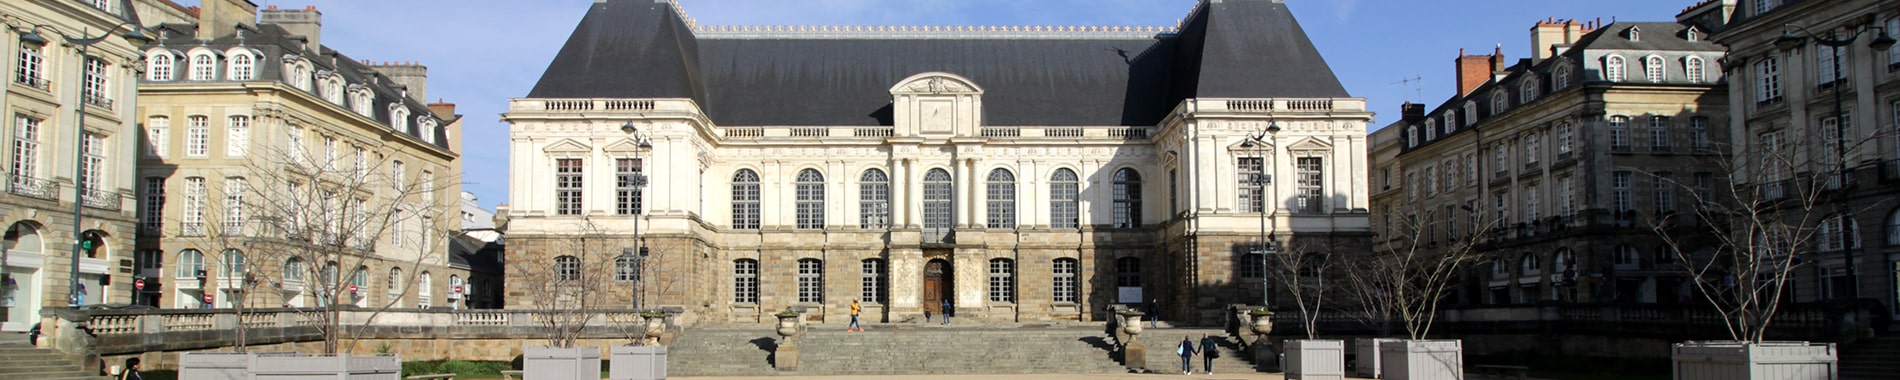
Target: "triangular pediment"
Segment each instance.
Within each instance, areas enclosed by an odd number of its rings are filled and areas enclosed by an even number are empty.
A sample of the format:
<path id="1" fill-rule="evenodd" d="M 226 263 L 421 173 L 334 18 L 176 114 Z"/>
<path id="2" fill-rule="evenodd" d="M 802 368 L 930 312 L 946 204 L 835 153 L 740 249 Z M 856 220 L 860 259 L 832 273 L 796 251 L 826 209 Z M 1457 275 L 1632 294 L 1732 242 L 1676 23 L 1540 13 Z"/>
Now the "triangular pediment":
<path id="1" fill-rule="evenodd" d="M 547 153 L 586 153 L 592 151 L 592 147 L 583 143 L 569 139 L 563 140 L 546 146 L 543 151 Z"/>
<path id="2" fill-rule="evenodd" d="M 641 150 L 637 141 L 631 138 L 625 138 L 610 144 L 602 150 L 612 153 L 633 153 Z"/>
<path id="3" fill-rule="evenodd" d="M 1297 142 L 1289 146 L 1288 149 L 1296 151 L 1309 150 L 1329 150 L 1333 148 L 1332 144 L 1317 138 L 1309 137 Z"/>

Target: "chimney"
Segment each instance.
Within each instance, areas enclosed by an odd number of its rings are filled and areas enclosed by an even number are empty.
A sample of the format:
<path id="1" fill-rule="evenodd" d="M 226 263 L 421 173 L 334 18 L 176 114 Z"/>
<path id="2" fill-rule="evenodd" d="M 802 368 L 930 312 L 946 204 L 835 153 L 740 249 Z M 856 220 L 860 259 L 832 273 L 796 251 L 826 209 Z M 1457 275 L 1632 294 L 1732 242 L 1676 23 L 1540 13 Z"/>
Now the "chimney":
<path id="1" fill-rule="evenodd" d="M 413 62 L 383 62 L 370 65 L 371 69 L 381 73 L 397 84 L 405 87 L 409 96 L 419 102 L 426 102 L 427 67 Z"/>
<path id="2" fill-rule="evenodd" d="M 1423 104 L 1412 103 L 1408 101 L 1402 105 L 1402 120 L 1408 123 L 1413 123 L 1424 118 L 1425 108 Z"/>
<path id="3" fill-rule="evenodd" d="M 1558 48 L 1573 45 L 1584 35 L 1584 25 L 1576 20 L 1550 20 L 1540 21 L 1531 29 L 1531 36 L 1533 60 L 1539 62 L 1559 53 Z"/>
<path id="4" fill-rule="evenodd" d="M 1464 49 L 1460 49 L 1459 57 L 1455 60 L 1456 64 L 1458 85 L 1456 96 L 1462 96 L 1469 93 L 1487 81 L 1496 70 L 1492 68 L 1497 65 L 1495 57 L 1480 55 L 1466 55 Z"/>
<path id="5" fill-rule="evenodd" d="M 261 12 L 261 23 L 278 25 L 293 35 L 303 37 L 307 40 L 306 49 L 314 53 L 320 53 L 322 45 L 320 41 L 321 21 L 321 13 L 313 6 L 309 6 L 301 10 L 282 9 L 272 6 Z"/>
<path id="6" fill-rule="evenodd" d="M 239 24 L 254 28 L 256 24 L 257 12 L 256 5 L 247 0 L 203 0 L 198 13 L 197 38 L 201 40 L 210 40 L 234 35 Z"/>

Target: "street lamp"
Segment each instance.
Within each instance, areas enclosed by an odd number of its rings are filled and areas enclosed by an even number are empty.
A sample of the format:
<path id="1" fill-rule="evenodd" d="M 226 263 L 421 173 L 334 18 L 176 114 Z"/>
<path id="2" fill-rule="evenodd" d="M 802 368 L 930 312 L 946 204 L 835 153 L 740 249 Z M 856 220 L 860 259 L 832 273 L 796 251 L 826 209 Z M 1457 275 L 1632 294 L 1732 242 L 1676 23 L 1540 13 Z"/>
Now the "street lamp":
<path id="1" fill-rule="evenodd" d="M 631 172 L 620 177 L 621 185 L 641 194 L 636 198 L 638 202 L 632 211 L 633 227 L 633 247 L 623 251 L 622 257 L 635 260 L 634 287 L 632 296 L 634 309 L 639 310 L 643 302 L 644 262 L 648 252 L 646 248 L 640 246 L 639 225 L 640 219 L 643 215 L 644 199 L 643 188 L 648 184 L 648 177 L 643 173 L 645 164 L 641 162 L 641 171 Z M 647 136 L 639 130 L 631 120 L 620 126 L 621 131 L 635 139 L 637 148 L 635 154 L 637 159 L 641 151 L 649 150 L 653 147 Z M 637 258 L 631 257 L 633 252 L 638 252 Z"/>
<path id="2" fill-rule="evenodd" d="M 1272 153 L 1274 136 L 1282 129 L 1278 124 L 1270 121 L 1264 132 L 1246 136 L 1240 147 L 1252 149 L 1261 160 L 1260 170 L 1249 179 L 1249 184 L 1254 186 L 1259 198 L 1260 232 L 1258 244 L 1261 263 L 1262 289 L 1262 307 L 1271 308 L 1271 281 L 1267 279 L 1268 257 L 1278 251 L 1277 242 L 1270 240 L 1267 221 L 1270 208 L 1267 195 L 1267 187 L 1271 182 L 1267 155 Z"/>
<path id="3" fill-rule="evenodd" d="M 1784 24 L 1784 34 L 1776 39 L 1775 46 L 1784 50 L 1796 50 L 1809 41 L 1829 48 L 1833 66 L 1832 88 L 1834 104 L 1836 141 L 1835 152 L 1837 176 L 1829 181 L 1838 185 L 1837 204 L 1840 221 L 1839 233 L 1843 236 L 1842 246 L 1847 274 L 1847 281 L 1851 284 L 1841 298 L 1852 299 L 1858 297 L 1859 283 L 1855 263 L 1853 238 L 1850 234 L 1858 231 L 1849 231 L 1853 223 L 1849 217 L 1850 212 L 1847 182 L 1851 177 L 1851 168 L 1847 165 L 1846 146 L 1848 139 L 1847 120 L 1844 110 L 1842 95 L 1844 85 L 1842 73 L 1846 65 L 1841 64 L 1840 48 L 1851 45 L 1859 37 L 1869 31 L 1877 31 L 1868 46 L 1877 51 L 1885 51 L 1893 47 L 1896 41 L 1883 26 L 1873 24 L 1874 17 L 1870 14 L 1867 18 L 1867 26 L 1844 38 L 1836 38 L 1837 32 L 1829 30 L 1826 37 L 1818 36 L 1800 24 Z"/>
<path id="4" fill-rule="evenodd" d="M 85 104 L 104 99 L 103 94 L 93 94 L 85 91 L 85 85 L 80 83 L 80 101 L 74 108 L 76 114 L 74 132 L 74 187 L 72 231 L 73 242 L 69 281 L 69 308 L 80 308 L 82 297 L 79 270 L 79 257 L 84 250 L 85 240 L 82 236 L 84 229 L 81 223 L 86 184 L 81 181 L 84 177 L 84 140 Z M 38 48 L 47 44 L 48 40 L 39 34 L 42 29 L 51 30 L 67 44 L 77 46 L 79 58 L 77 66 L 82 83 L 87 74 L 86 69 L 90 46 L 108 39 L 121 28 L 131 26 L 130 30 L 120 36 L 136 47 L 141 47 L 154 40 L 140 32 L 141 27 L 134 22 L 122 22 L 108 29 L 100 35 L 90 37 L 88 29 L 82 29 L 79 36 L 69 35 L 50 25 L 36 24 L 22 30 L 19 39 L 23 46 Z"/>

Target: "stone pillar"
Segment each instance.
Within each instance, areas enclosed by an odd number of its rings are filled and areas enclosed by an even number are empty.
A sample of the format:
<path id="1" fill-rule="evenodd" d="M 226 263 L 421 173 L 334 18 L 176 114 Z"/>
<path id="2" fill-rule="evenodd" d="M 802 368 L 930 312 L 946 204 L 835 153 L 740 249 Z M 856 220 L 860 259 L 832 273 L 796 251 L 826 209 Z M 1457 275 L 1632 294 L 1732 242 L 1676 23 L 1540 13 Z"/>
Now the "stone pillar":
<path id="1" fill-rule="evenodd" d="M 889 293 L 888 318 L 894 321 L 902 321 L 908 319 L 921 318 L 923 310 L 921 303 L 922 270 L 925 263 L 920 248 L 891 248 L 889 255 Z"/>

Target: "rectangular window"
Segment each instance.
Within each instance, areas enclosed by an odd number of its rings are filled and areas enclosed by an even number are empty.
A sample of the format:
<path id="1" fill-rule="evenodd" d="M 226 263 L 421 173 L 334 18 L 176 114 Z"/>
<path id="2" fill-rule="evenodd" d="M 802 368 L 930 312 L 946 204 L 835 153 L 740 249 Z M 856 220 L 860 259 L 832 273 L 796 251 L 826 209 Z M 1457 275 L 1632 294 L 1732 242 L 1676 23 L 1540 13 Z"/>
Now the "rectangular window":
<path id="1" fill-rule="evenodd" d="M 333 171 L 341 167 L 338 163 L 339 158 L 338 145 L 338 141 L 333 136 L 322 136 L 323 150 L 323 162 L 322 167 L 328 171 Z M 396 183 L 402 183 L 402 180 Z"/>
<path id="2" fill-rule="evenodd" d="M 1773 56 L 1768 56 L 1755 63 L 1756 87 L 1755 92 L 1757 104 L 1766 104 L 1780 101 L 1782 97 L 1782 91 L 1779 77 L 1780 73 L 1777 58 Z"/>
<path id="3" fill-rule="evenodd" d="M 861 298 L 866 302 L 883 304 L 887 302 L 886 297 L 888 293 L 887 286 L 888 282 L 886 265 L 884 261 L 876 259 L 863 261 Z"/>
<path id="4" fill-rule="evenodd" d="M 1443 168 L 1442 191 L 1448 194 L 1454 191 L 1457 187 L 1456 168 L 1456 161 L 1452 159 L 1444 159 L 1442 165 Z"/>
<path id="5" fill-rule="evenodd" d="M 1702 172 L 1693 174 L 1693 182 L 1692 184 L 1698 203 L 1707 202 L 1711 202 L 1712 190 L 1714 178 L 1712 173 Z M 1895 230 L 1900 232 L 1900 229 Z"/>
<path id="6" fill-rule="evenodd" d="M 1631 184 L 1633 173 L 1626 171 L 1615 171 L 1612 177 L 1613 205 L 1613 211 L 1622 212 L 1633 210 L 1633 201 L 1631 191 Z"/>
<path id="7" fill-rule="evenodd" d="M 244 157 L 248 152 L 250 117 L 246 116 L 232 116 L 228 118 L 226 142 L 227 147 L 226 155 L 233 157 Z"/>
<path id="8" fill-rule="evenodd" d="M 223 234 L 230 236 L 242 235 L 246 221 L 244 209 L 244 194 L 247 190 L 247 184 L 244 178 L 238 177 L 225 178 L 223 190 L 224 194 L 224 216 L 222 229 Z"/>
<path id="9" fill-rule="evenodd" d="M 1710 150 L 1710 134 L 1708 122 L 1708 118 L 1702 117 L 1695 117 L 1691 119 L 1692 145 L 1692 149 L 1699 152 Z"/>
<path id="10" fill-rule="evenodd" d="M 1556 145 L 1557 152 L 1561 158 L 1570 154 L 1573 150 L 1572 136 L 1574 133 L 1573 128 L 1569 123 L 1565 123 L 1558 126 L 1555 137 L 1557 142 Z"/>
<path id="11" fill-rule="evenodd" d="M 49 88 L 42 74 L 44 67 L 44 59 L 39 49 L 26 47 L 23 43 L 20 49 L 15 81 L 33 88 L 44 90 Z"/>
<path id="12" fill-rule="evenodd" d="M 422 199 L 426 205 L 436 205 L 436 192 L 435 175 L 432 170 L 424 170 L 422 173 L 421 183 L 422 191 Z"/>
<path id="13" fill-rule="evenodd" d="M 556 183 L 557 215 L 582 215 L 583 176 L 583 163 L 581 159 L 557 159 Z"/>
<path id="14" fill-rule="evenodd" d="M 883 172 L 877 171 L 875 176 L 867 173 L 860 185 L 861 228 L 870 229 L 881 229 L 890 227 L 889 186 L 888 177 L 884 176 Z"/>
<path id="15" fill-rule="evenodd" d="M 369 158 L 365 148 L 358 146 L 354 148 L 354 152 L 353 159 L 355 167 L 352 173 L 358 176 L 366 175 L 369 171 Z"/>
<path id="16" fill-rule="evenodd" d="M 204 212 L 206 192 L 206 180 L 201 177 L 187 177 L 186 181 L 184 210 L 181 219 L 181 236 L 204 236 Z"/>
<path id="17" fill-rule="evenodd" d="M 1824 89 L 1835 87 L 1837 80 L 1845 80 L 1848 73 L 1840 69 L 1837 63 L 1837 57 L 1841 50 L 1824 45 L 1814 44 L 1814 53 L 1817 70 L 1815 80 L 1817 87 Z"/>
<path id="18" fill-rule="evenodd" d="M 1559 177 L 1555 186 L 1554 192 L 1558 197 L 1557 204 L 1558 208 L 1558 215 L 1569 216 L 1575 212 L 1575 200 L 1573 192 L 1573 179 L 1570 177 Z"/>
<path id="19" fill-rule="evenodd" d="M 1629 133 L 1629 121 L 1627 117 L 1621 116 L 1614 116 L 1609 119 L 1610 144 L 1612 150 L 1621 151 L 1626 151 L 1630 149 L 1631 141 Z"/>
<path id="20" fill-rule="evenodd" d="M 1496 171 L 1496 177 L 1502 177 L 1508 175 L 1509 165 L 1507 142 L 1499 141 L 1494 144 L 1494 167 Z"/>
<path id="21" fill-rule="evenodd" d="M 169 148 L 168 136 L 169 118 L 162 116 L 154 116 L 149 118 L 146 127 L 146 136 L 148 145 L 146 150 L 146 157 L 152 157 L 163 158 L 167 156 Z"/>
<path id="22" fill-rule="evenodd" d="M 1309 213 L 1321 213 L 1324 201 L 1324 195 L 1322 157 L 1301 157 L 1296 159 L 1298 181 L 1298 198 L 1295 206 Z"/>
<path id="23" fill-rule="evenodd" d="M 1524 160 L 1527 166 L 1533 166 L 1538 162 L 1541 155 L 1539 136 L 1535 135 L 1530 135 L 1524 139 L 1525 156 Z"/>
<path id="24" fill-rule="evenodd" d="M 1652 151 L 1663 152 L 1671 150 L 1672 146 L 1669 136 L 1669 124 L 1670 118 L 1665 116 L 1654 116 L 1650 118 L 1651 124 L 1649 129 L 1651 146 Z"/>
<path id="25" fill-rule="evenodd" d="M 82 157 L 80 163 L 80 171 L 78 181 L 78 186 L 87 192 L 85 198 L 100 198 L 110 196 L 116 198 L 116 195 L 111 195 L 99 193 L 100 189 L 104 188 L 103 183 L 108 176 L 104 173 L 106 169 L 105 150 L 105 143 L 102 136 L 88 132 L 82 135 L 81 147 Z"/>
<path id="26" fill-rule="evenodd" d="M 1654 213 L 1659 216 L 1669 212 L 1675 211 L 1675 198 L 1674 183 L 1670 181 L 1668 172 L 1658 172 L 1653 180 L 1652 187 L 1652 200 Z"/>
<path id="27" fill-rule="evenodd" d="M 405 190 L 411 185 L 406 182 L 406 166 L 404 162 L 399 160 L 392 160 L 392 165 L 390 171 L 390 175 L 391 183 L 396 190 Z"/>
<path id="28" fill-rule="evenodd" d="M 758 261 L 743 259 L 734 262 L 733 276 L 734 280 L 734 295 L 733 302 L 758 304 Z"/>
<path id="29" fill-rule="evenodd" d="M 12 178 L 11 184 L 17 188 L 34 188 L 40 186 L 36 181 L 38 157 L 38 138 L 41 121 L 24 115 L 16 115 L 14 122 L 13 143 L 9 167 Z"/>
<path id="30" fill-rule="evenodd" d="M 87 104 L 93 105 L 108 109 L 112 109 L 112 100 L 108 97 L 109 93 L 107 83 L 108 77 L 107 70 L 108 66 L 105 61 L 95 58 L 87 57 L 85 67 L 84 87 L 82 94 L 82 101 Z"/>
<path id="31" fill-rule="evenodd" d="M 1237 173 L 1240 204 L 1238 208 L 1241 212 L 1252 213 L 1261 212 L 1265 206 L 1265 188 L 1270 180 L 1266 175 L 1264 169 L 1264 157 L 1240 157 L 1237 162 Z"/>
<path id="32" fill-rule="evenodd" d="M 1012 261 L 1005 259 L 992 259 L 989 263 L 989 302 L 1008 303 L 1014 303 L 1014 269 Z"/>
<path id="33" fill-rule="evenodd" d="M 1494 195 L 1494 207 L 1496 218 L 1496 222 L 1500 224 L 1506 223 L 1510 219 L 1509 208 L 1509 201 L 1508 192 L 1500 192 L 1495 194 Z"/>
<path id="34" fill-rule="evenodd" d="M 797 277 L 798 303 L 823 303 L 823 262 L 815 259 L 803 259 L 798 261 L 797 268 Z"/>
<path id="35" fill-rule="evenodd" d="M 1423 186 L 1424 190 L 1428 197 L 1435 194 L 1438 190 L 1438 180 L 1435 167 L 1426 167 L 1423 171 L 1424 182 Z"/>
<path id="36" fill-rule="evenodd" d="M 188 119 L 187 134 L 187 156 L 192 157 L 204 157 L 208 155 L 208 118 L 204 116 L 190 116 Z"/>
<path id="37" fill-rule="evenodd" d="M 618 158 L 616 162 L 616 215 L 637 215 L 642 213 L 643 188 L 647 183 L 647 179 L 643 173 L 643 160 L 635 158 Z"/>
<path id="38" fill-rule="evenodd" d="M 1819 153 L 1819 165 L 1824 166 L 1829 173 L 1825 185 L 1827 189 L 1838 189 L 1842 185 L 1841 181 L 1842 177 L 1840 173 L 1833 169 L 1841 160 L 1841 150 L 1844 146 L 1842 139 L 1846 131 L 1852 130 L 1852 118 L 1846 115 L 1851 115 L 1852 109 L 1846 111 L 1840 119 L 1829 117 L 1821 120 L 1819 130 L 1822 146 Z"/>
<path id="39" fill-rule="evenodd" d="M 1458 237 L 1459 229 L 1455 222 L 1455 215 L 1456 207 L 1452 206 L 1446 206 L 1442 215 L 1442 222 L 1445 226 L 1446 236 L 1448 241 L 1455 241 Z"/>
<path id="40" fill-rule="evenodd" d="M 1753 0 L 1752 5 L 1753 15 L 1760 15 L 1773 10 L 1778 4 L 1780 0 Z"/>
<path id="41" fill-rule="evenodd" d="M 1540 215 L 1539 191 L 1540 189 L 1536 182 L 1530 182 L 1523 190 L 1524 206 L 1523 204 L 1524 223 L 1530 223 L 1536 222 Z"/>
<path id="42" fill-rule="evenodd" d="M 1078 278 L 1077 273 L 1077 261 L 1073 259 L 1063 258 L 1054 260 L 1052 286 L 1054 303 L 1077 303 Z"/>
<path id="43" fill-rule="evenodd" d="M 164 177 L 145 177 L 143 189 L 144 190 L 143 201 L 139 204 L 141 230 L 144 234 L 155 236 L 161 232 L 164 207 L 166 197 Z"/>
<path id="44" fill-rule="evenodd" d="M 1052 228 L 1071 229 L 1079 228 L 1079 207 L 1078 202 L 1079 184 L 1073 176 L 1069 177 L 1058 177 L 1051 183 L 1051 208 L 1050 213 L 1051 217 L 1050 224 Z"/>
<path id="45" fill-rule="evenodd" d="M 304 130 L 302 126 L 292 124 L 286 129 L 287 139 L 287 149 L 293 161 L 297 163 L 308 163 L 311 158 L 305 155 L 306 149 L 303 138 Z"/>

